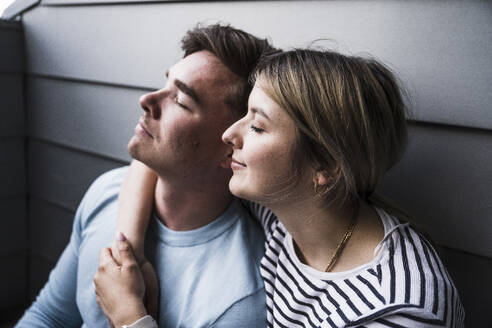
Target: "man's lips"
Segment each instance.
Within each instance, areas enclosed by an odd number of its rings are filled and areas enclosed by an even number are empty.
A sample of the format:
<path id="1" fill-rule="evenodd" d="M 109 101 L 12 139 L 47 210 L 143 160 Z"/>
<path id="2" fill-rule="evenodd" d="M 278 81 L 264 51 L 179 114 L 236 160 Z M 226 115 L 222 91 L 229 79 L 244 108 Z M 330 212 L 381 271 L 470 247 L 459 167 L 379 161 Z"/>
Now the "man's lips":
<path id="1" fill-rule="evenodd" d="M 242 169 L 246 167 L 246 165 L 240 162 L 233 158 L 232 159 L 231 163 L 231 167 L 234 171 L 234 169 Z"/>
<path id="2" fill-rule="evenodd" d="M 145 123 L 143 119 L 141 117 L 135 129 L 135 132 L 141 135 L 147 136 L 153 138 L 153 135 L 149 132 L 147 126 L 146 128 Z"/>

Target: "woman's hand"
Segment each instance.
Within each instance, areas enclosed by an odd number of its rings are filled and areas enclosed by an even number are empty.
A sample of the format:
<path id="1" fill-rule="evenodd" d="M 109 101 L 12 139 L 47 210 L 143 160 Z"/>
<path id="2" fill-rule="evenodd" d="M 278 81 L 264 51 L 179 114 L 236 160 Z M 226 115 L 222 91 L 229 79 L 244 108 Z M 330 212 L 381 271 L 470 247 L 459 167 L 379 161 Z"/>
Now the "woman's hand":
<path id="1" fill-rule="evenodd" d="M 131 246 L 122 233 L 119 233 L 116 243 L 122 265 L 118 265 L 114 258 L 110 248 L 105 248 L 100 252 L 99 265 L 98 271 L 94 277 L 95 289 L 97 302 L 109 320 L 111 324 L 120 327 L 123 325 L 130 325 L 147 314 L 144 304 L 145 286 L 143 277 L 134 255 Z"/>
<path id="2" fill-rule="evenodd" d="M 154 318 L 158 318 L 159 289 L 159 287 L 157 275 L 151 263 L 147 259 L 144 255 L 138 256 L 133 252 L 134 257 L 137 262 L 142 275 L 145 287 L 144 305 L 150 315 Z M 112 257 L 118 266 L 121 262 L 118 246 L 118 241 L 116 238 L 111 248 Z M 129 239 L 125 241 L 129 244 Z"/>

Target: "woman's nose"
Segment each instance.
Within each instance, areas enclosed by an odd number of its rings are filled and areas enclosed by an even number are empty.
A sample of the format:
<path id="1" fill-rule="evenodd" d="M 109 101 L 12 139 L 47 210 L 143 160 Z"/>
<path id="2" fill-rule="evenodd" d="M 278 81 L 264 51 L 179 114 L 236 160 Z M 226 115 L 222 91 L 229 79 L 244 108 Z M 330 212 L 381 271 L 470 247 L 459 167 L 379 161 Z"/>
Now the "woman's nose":
<path id="1" fill-rule="evenodd" d="M 232 125 L 223 133 L 222 138 L 223 142 L 230 145 L 234 148 L 241 148 L 242 146 L 242 139 L 239 132 L 240 123 L 241 119 Z"/>

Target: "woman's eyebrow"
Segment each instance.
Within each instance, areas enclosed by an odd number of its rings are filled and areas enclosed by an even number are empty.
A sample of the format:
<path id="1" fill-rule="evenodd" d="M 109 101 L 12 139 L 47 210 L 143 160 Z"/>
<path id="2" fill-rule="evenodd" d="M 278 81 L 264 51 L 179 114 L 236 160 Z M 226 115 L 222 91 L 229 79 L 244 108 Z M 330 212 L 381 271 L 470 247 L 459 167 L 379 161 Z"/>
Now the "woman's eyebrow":
<path id="1" fill-rule="evenodd" d="M 260 108 L 256 107 L 252 107 L 250 110 L 254 113 L 256 113 L 262 116 L 268 120 L 270 120 L 270 119 L 266 113 Z"/>

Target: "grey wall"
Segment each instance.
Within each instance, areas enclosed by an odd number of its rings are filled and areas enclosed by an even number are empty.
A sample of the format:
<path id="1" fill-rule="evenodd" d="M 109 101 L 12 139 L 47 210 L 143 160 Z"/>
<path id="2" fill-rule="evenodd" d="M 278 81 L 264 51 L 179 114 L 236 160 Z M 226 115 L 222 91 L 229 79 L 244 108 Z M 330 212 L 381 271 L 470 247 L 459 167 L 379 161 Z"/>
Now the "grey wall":
<path id="1" fill-rule="evenodd" d="M 13 309 L 25 304 L 27 272 L 26 205 L 25 170 L 25 143 L 23 77 L 24 66 L 23 61 L 23 38 L 21 24 L 17 22 L 7 22 L 0 19 L 0 160 L 0 261 L 2 269 L 0 273 L 0 309 Z"/>
<path id="2" fill-rule="evenodd" d="M 492 79 L 492 3 L 484 1 L 258 1 L 176 2 L 73 6 L 62 0 L 49 0 L 23 15 L 26 43 L 28 133 L 29 224 L 32 252 L 30 259 L 30 295 L 35 294 L 67 241 L 74 211 L 85 189 L 97 175 L 128 160 L 125 148 L 139 114 L 138 95 L 163 85 L 165 70 L 180 58 L 179 41 L 185 31 L 198 22 L 228 22 L 262 37 L 269 37 L 278 47 L 307 46 L 313 39 L 331 39 L 317 44 L 353 53 L 367 52 L 390 64 L 405 83 L 411 97 L 411 138 L 408 152 L 400 164 L 390 172 L 381 187 L 382 191 L 404 207 L 444 246 L 443 255 L 460 290 L 468 315 L 468 326 L 492 325 L 492 316 L 486 312 L 487 300 L 485 290 L 492 290 L 492 283 L 484 277 L 492 276 L 492 228 L 490 224 L 492 184 L 492 118 L 490 86 Z"/>

